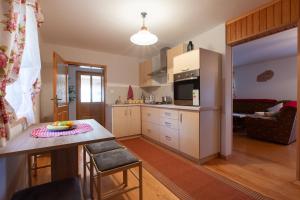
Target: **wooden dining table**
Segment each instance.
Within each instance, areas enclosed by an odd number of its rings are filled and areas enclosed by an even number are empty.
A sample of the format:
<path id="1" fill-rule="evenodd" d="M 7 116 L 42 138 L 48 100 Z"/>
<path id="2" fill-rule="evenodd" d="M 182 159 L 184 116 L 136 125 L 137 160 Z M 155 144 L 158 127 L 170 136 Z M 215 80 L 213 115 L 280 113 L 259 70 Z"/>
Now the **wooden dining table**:
<path id="1" fill-rule="evenodd" d="M 70 177 L 79 176 L 78 163 L 78 146 L 91 143 L 104 141 L 111 140 L 115 138 L 111 133 L 96 121 L 92 119 L 85 120 L 74 120 L 75 124 L 82 123 L 86 123 L 90 125 L 94 129 L 91 131 L 74 135 L 63 136 L 44 138 L 36 138 L 31 136 L 32 131 L 37 128 L 44 127 L 51 123 L 42 123 L 33 125 L 8 142 L 5 147 L 0 148 L 0 158 L 3 157 L 14 156 L 22 154 L 37 154 L 46 152 L 50 152 L 51 158 L 51 175 L 52 181 L 59 180 Z"/>

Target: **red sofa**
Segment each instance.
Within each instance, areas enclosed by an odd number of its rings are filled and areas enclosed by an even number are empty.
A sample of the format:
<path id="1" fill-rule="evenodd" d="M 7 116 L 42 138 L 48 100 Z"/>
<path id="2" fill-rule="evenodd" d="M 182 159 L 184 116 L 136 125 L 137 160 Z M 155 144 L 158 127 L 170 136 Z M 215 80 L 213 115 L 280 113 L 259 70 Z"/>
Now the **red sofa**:
<path id="1" fill-rule="evenodd" d="M 240 114 L 244 115 L 244 114 L 248 115 L 249 114 L 253 114 L 256 112 L 263 112 L 269 108 L 277 104 L 278 102 L 277 100 L 271 99 L 234 99 L 233 102 L 233 113 L 236 114 Z M 245 122 L 244 124 L 245 118 L 243 117 L 237 116 L 233 116 L 233 129 L 234 131 L 243 130 L 245 129 Z"/>
<path id="2" fill-rule="evenodd" d="M 245 124 L 247 135 L 254 138 L 267 141 L 283 144 L 289 144 L 296 141 L 295 119 L 297 110 L 297 102 L 293 101 L 285 102 L 284 105 L 279 112 L 279 113 L 274 116 L 270 117 L 261 117 L 253 115 L 247 116 L 245 119 Z"/>

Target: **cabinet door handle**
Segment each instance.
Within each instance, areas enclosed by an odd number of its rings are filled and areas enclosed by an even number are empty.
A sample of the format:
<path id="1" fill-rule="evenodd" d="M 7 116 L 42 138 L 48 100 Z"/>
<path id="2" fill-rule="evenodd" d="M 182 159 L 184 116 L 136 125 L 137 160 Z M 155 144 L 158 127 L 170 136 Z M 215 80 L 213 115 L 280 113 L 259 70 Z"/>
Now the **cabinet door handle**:
<path id="1" fill-rule="evenodd" d="M 132 110 L 130 108 L 129 113 L 130 111 L 130 116 L 132 116 Z"/>
<path id="2" fill-rule="evenodd" d="M 149 129 L 147 129 L 147 132 L 150 133 L 152 131 Z"/>
<path id="3" fill-rule="evenodd" d="M 167 126 L 171 126 L 171 123 L 169 122 L 165 122 L 166 127 Z"/>
<path id="4" fill-rule="evenodd" d="M 171 141 L 171 137 L 167 136 L 165 136 L 166 140 Z"/>
<path id="5" fill-rule="evenodd" d="M 183 117 L 181 112 L 180 117 L 180 123 L 182 123 Z"/>
<path id="6" fill-rule="evenodd" d="M 151 115 L 151 113 L 147 113 L 147 116 L 150 117 Z"/>
<path id="7" fill-rule="evenodd" d="M 168 112 L 165 112 L 165 113 L 166 116 L 170 116 L 172 114 Z"/>

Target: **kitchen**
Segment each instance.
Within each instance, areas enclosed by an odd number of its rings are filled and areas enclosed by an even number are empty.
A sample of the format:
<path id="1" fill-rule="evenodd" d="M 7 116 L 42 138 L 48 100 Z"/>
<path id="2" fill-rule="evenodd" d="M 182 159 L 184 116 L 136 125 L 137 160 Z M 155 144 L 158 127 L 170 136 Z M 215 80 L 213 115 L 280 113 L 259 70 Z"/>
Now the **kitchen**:
<path id="1" fill-rule="evenodd" d="M 173 151 L 187 158 L 202 163 L 217 156 L 220 151 L 220 101 L 221 55 L 215 52 L 204 49 L 193 49 L 193 45 L 190 40 L 189 45 L 183 43 L 178 45 L 173 48 L 162 48 L 159 55 L 143 61 L 139 65 L 139 75 L 140 91 L 141 97 L 132 98 L 132 91 L 130 87 L 128 92 L 129 96 L 128 100 L 122 101 L 120 97 L 112 107 L 112 132 L 116 138 L 122 139 L 142 135 L 142 137 Z"/>

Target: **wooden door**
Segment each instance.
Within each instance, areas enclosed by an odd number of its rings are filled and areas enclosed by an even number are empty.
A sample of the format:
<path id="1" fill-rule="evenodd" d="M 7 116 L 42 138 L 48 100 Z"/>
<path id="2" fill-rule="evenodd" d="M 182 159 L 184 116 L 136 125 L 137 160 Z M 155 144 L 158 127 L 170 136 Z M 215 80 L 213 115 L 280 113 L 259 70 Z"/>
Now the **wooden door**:
<path id="1" fill-rule="evenodd" d="M 100 123 L 101 125 L 105 126 L 104 121 L 105 112 L 104 93 L 104 77 L 103 73 L 96 72 L 92 72 L 76 71 L 76 94 L 77 92 L 76 99 L 76 119 L 80 120 L 81 119 L 94 119 Z"/>
<path id="2" fill-rule="evenodd" d="M 53 97 L 51 100 L 53 101 L 54 113 L 54 121 L 62 121 L 67 120 L 69 119 L 69 115 L 68 113 L 69 109 L 68 100 L 68 69 L 67 65 L 60 55 L 54 52 L 53 55 Z"/>
<path id="3" fill-rule="evenodd" d="M 200 124 L 199 117 L 199 112 L 185 111 L 180 111 L 179 116 L 179 138 L 180 142 L 179 143 L 179 147 L 180 151 L 193 157 L 199 159 L 199 134 L 200 136 L 199 127 L 199 122 Z"/>
<path id="4" fill-rule="evenodd" d="M 130 135 L 134 135 L 141 134 L 141 113 L 140 106 L 130 106 L 129 108 L 128 106 L 129 116 L 128 121 L 129 127 L 128 134 Z"/>
<path id="5" fill-rule="evenodd" d="M 128 116 L 129 118 L 128 110 L 127 106 L 123 107 L 113 107 L 112 112 L 112 131 L 113 135 L 117 138 L 127 136 L 128 134 Z"/>

